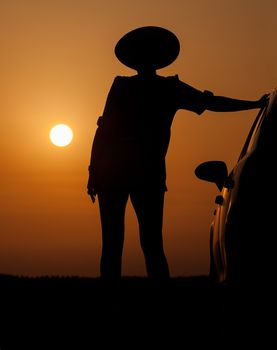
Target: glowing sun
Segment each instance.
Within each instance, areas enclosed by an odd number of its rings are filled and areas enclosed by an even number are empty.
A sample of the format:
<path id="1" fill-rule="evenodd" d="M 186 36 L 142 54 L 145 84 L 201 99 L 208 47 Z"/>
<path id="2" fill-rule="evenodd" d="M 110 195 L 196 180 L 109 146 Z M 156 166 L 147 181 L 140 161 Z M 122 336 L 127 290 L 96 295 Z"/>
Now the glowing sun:
<path id="1" fill-rule="evenodd" d="M 50 139 L 52 143 L 56 146 L 60 147 L 64 147 L 70 144 L 73 138 L 73 133 L 70 127 L 64 124 L 58 124 L 53 127 L 50 132 Z"/>

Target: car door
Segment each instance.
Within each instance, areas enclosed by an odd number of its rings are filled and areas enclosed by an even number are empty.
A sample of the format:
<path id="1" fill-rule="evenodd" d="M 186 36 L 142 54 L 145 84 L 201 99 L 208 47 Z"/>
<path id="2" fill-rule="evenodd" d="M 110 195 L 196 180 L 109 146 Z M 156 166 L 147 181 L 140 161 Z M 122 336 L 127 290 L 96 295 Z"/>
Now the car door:
<path id="1" fill-rule="evenodd" d="M 230 173 L 224 184 L 223 190 L 216 200 L 218 204 L 216 209 L 217 213 L 215 221 L 215 228 L 214 237 L 217 241 L 220 258 L 218 260 L 218 280 L 223 281 L 230 278 L 240 270 L 242 271 L 242 260 L 245 254 L 243 250 L 246 243 L 241 245 L 242 231 L 247 231 L 247 225 L 246 221 L 250 222 L 249 217 L 251 213 L 249 210 L 249 191 L 255 191 L 255 187 L 251 185 L 253 167 L 250 165 L 254 162 L 251 158 L 259 135 L 262 122 L 266 114 L 263 108 L 258 114 L 251 128 L 245 143 L 239 156 L 238 161 Z M 244 189 L 247 185 L 248 189 Z"/>

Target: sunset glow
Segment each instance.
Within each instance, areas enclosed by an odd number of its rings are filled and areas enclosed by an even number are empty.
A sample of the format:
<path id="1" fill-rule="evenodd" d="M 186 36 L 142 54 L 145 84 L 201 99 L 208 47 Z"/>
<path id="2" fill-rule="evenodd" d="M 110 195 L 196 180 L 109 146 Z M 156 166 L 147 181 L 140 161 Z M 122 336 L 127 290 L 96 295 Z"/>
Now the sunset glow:
<path id="1" fill-rule="evenodd" d="M 53 1 L 33 0 L 1 0 L 0 5 L 0 40 L 1 44 L 0 67 L 0 152 L 1 164 L 0 221 L 1 242 L 0 247 L 0 273 L 35 276 L 54 275 L 99 276 L 99 263 L 101 252 L 101 229 L 98 199 L 93 204 L 86 190 L 92 143 L 97 127 L 97 120 L 103 113 L 109 90 L 116 76 L 136 76 L 136 71 L 125 66 L 117 58 L 114 51 L 116 43 L 125 34 L 135 28 L 145 26 L 160 26 L 173 32 L 180 42 L 180 54 L 173 63 L 157 72 L 160 76 L 178 76 L 180 80 L 202 91 L 208 90 L 217 95 L 254 101 L 277 86 L 277 47 L 275 43 L 277 31 L 276 21 L 277 1 L 269 0 L 185 0 L 142 0 L 138 1 L 78 0 L 57 0 Z M 172 124 L 170 145 L 167 155 L 167 191 L 165 196 L 163 230 L 164 246 L 172 276 L 204 275 L 209 273 L 209 230 L 218 191 L 216 185 L 196 179 L 193 171 L 202 161 L 223 160 L 230 171 L 236 163 L 257 111 L 218 113 L 206 111 L 200 116 L 188 110 L 178 110 Z M 146 276 L 146 270 L 138 233 L 138 224 L 131 202 L 128 200 L 125 224 L 124 251 L 122 263 L 123 275 Z M 59 131 L 61 122 L 66 125 Z M 150 126 L 145 120 L 145 129 Z"/>

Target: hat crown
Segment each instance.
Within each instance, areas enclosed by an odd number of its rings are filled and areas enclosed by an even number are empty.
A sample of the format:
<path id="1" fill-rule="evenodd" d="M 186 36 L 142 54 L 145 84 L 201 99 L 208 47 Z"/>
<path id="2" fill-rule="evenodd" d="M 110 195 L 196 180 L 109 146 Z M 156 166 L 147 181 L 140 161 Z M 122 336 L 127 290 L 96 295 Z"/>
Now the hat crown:
<path id="1" fill-rule="evenodd" d="M 178 56 L 180 49 L 179 41 L 175 34 L 165 28 L 154 26 L 145 26 L 133 30 L 124 35 L 118 42 L 115 47 L 115 54 L 121 63 L 129 67 L 137 70 L 146 66 L 155 69 L 164 68 L 173 62 Z"/>

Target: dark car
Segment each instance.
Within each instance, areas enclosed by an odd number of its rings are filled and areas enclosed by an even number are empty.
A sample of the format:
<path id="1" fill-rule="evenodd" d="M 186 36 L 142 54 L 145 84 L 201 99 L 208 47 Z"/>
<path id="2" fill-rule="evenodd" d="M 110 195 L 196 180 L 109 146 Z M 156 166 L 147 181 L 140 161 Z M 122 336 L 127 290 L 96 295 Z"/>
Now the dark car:
<path id="1" fill-rule="evenodd" d="M 216 206 L 210 230 L 210 277 L 218 283 L 230 284 L 239 283 L 254 283 L 272 281 L 276 274 L 277 249 L 275 244 L 277 233 L 277 213 L 276 198 L 277 172 L 275 163 L 277 159 L 277 88 L 270 95 L 267 105 L 260 110 L 254 122 L 235 166 L 228 174 L 226 163 L 222 161 L 210 161 L 202 163 L 195 169 L 195 174 L 199 179 L 215 183 L 220 191 L 215 200 Z"/>

